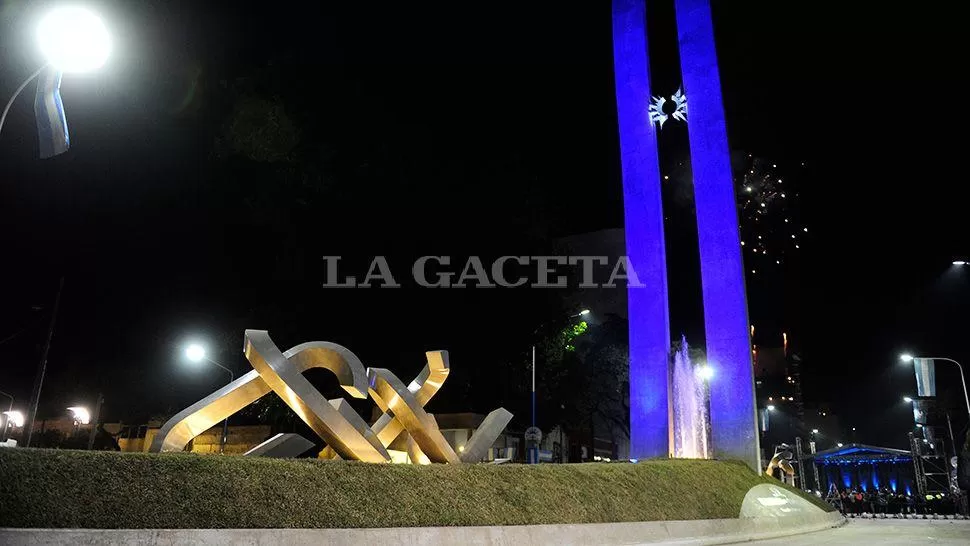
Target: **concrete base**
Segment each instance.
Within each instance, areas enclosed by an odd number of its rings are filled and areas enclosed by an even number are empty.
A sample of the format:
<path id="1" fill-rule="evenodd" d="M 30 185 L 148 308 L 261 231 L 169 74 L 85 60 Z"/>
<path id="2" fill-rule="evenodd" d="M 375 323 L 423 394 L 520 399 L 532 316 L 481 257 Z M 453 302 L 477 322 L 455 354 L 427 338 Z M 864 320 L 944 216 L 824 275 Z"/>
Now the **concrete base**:
<path id="1" fill-rule="evenodd" d="M 770 517 L 758 518 L 565 525 L 544 525 L 477 527 L 436 527 L 357 529 L 183 529 L 167 530 L 17 529 L 0 529 L 0 544 L 12 546 L 41 545 L 61 546 L 80 544 L 158 546 L 192 544 L 219 545 L 311 545 L 358 546 L 362 544 L 398 544 L 412 546 L 461 544 L 471 546 L 556 545 L 625 545 L 671 543 L 686 545 L 712 545 L 788 536 L 836 527 L 845 523 L 841 514 L 817 512 L 785 520 Z"/>

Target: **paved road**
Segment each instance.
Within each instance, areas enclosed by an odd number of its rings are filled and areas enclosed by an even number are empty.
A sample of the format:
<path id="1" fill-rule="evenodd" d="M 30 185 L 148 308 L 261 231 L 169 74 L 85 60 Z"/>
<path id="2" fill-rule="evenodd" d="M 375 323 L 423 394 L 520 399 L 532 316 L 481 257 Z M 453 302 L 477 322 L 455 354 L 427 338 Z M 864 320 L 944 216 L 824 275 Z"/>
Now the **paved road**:
<path id="1" fill-rule="evenodd" d="M 850 519 L 849 523 L 839 528 L 792 537 L 752 542 L 747 544 L 760 545 L 807 546 L 853 544 L 851 545 L 874 544 L 881 546 L 908 546 L 922 544 L 964 546 L 970 543 L 970 520 L 857 520 Z"/>

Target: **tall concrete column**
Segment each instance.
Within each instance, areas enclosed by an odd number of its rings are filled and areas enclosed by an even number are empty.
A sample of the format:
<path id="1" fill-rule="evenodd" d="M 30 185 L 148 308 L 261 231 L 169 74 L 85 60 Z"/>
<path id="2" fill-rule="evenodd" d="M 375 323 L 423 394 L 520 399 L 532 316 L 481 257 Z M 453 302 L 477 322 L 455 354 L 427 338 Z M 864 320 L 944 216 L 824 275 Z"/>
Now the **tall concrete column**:
<path id="1" fill-rule="evenodd" d="M 624 200 L 625 228 L 627 255 L 643 287 L 628 287 L 630 382 L 630 458 L 663 457 L 668 455 L 669 423 L 667 374 L 670 340 L 662 201 L 655 129 L 649 118 L 650 86 L 645 0 L 613 0 L 613 19 L 614 62 Z"/>
<path id="2" fill-rule="evenodd" d="M 674 0 L 683 80 L 688 103 L 688 132 L 694 182 L 708 361 L 716 373 L 710 382 L 711 414 L 714 453 L 717 458 L 742 460 L 757 471 L 760 467 L 753 371 L 738 220 L 712 21 L 709 0 Z"/>

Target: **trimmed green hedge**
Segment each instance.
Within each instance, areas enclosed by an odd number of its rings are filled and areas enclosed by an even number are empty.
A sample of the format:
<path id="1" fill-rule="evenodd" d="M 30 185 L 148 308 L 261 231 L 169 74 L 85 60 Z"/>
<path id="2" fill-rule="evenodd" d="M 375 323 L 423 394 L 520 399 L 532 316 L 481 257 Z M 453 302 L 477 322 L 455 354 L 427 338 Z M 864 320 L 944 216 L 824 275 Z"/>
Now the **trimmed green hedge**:
<path id="1" fill-rule="evenodd" d="M 742 499 L 750 487 L 767 481 L 738 463 L 713 461 L 651 460 L 636 464 L 510 465 L 385 465 L 309 459 L 288 460 L 182 454 L 144 454 L 14 448 L 0 450 L 0 527 L 146 528 L 328 528 L 545 524 L 731 518 L 738 516 Z"/>

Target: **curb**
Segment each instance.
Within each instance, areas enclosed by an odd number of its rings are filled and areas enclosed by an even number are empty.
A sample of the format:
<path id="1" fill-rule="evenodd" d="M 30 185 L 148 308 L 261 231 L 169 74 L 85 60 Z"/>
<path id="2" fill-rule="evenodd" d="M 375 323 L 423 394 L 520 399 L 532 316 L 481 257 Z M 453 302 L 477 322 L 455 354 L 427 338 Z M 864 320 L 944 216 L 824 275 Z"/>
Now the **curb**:
<path id="1" fill-rule="evenodd" d="M 845 520 L 839 513 L 824 513 L 801 517 L 796 525 L 776 518 L 757 518 L 560 525 L 544 525 L 469 527 L 370 528 L 358 529 L 9 529 L 0 529 L 0 543 L 11 546 L 30 545 L 60 546 L 78 544 L 164 546 L 180 544 L 235 545 L 267 546 L 280 544 L 301 545 L 330 544 L 340 546 L 367 544 L 399 544 L 411 546 L 426 546 L 444 544 L 460 544 L 480 546 L 501 546 L 541 544 L 579 545 L 594 543 L 604 545 L 666 544 L 697 545 L 726 544 L 794 535 L 823 530 L 844 524 Z"/>

